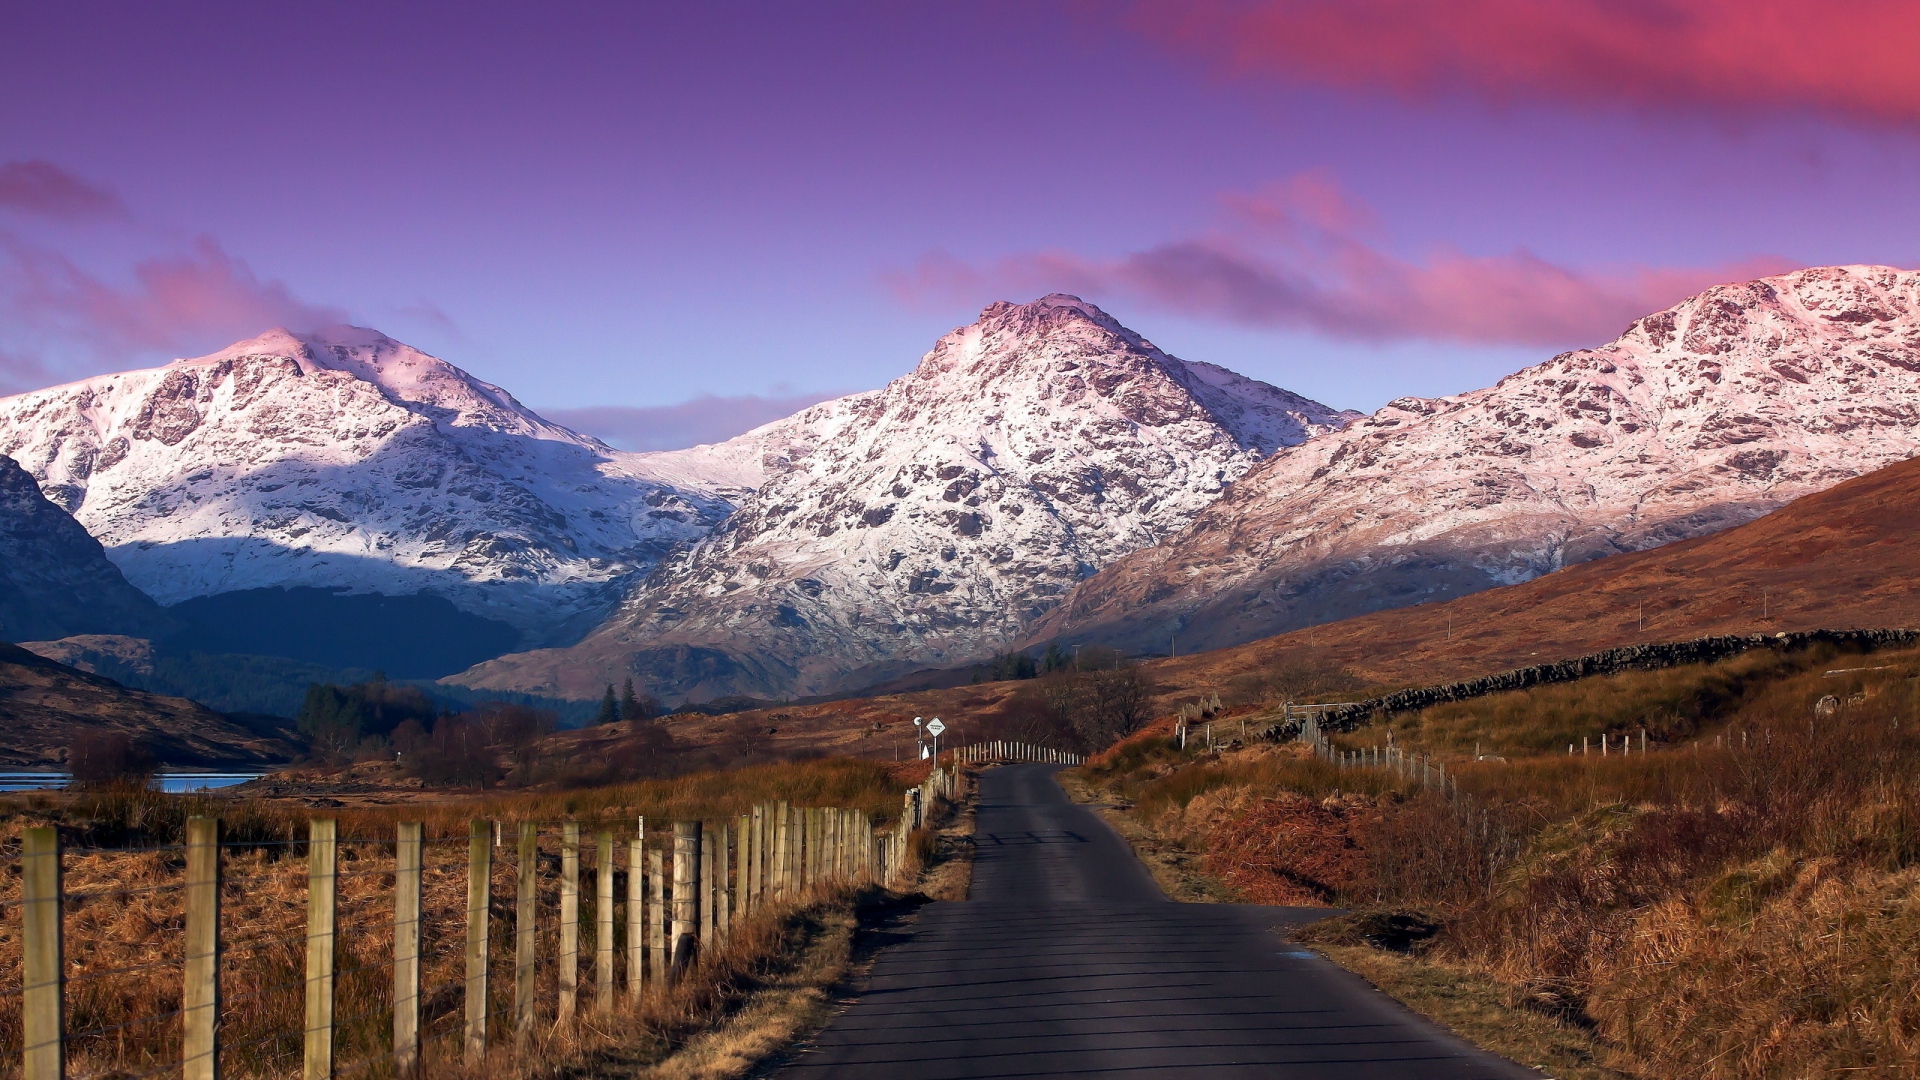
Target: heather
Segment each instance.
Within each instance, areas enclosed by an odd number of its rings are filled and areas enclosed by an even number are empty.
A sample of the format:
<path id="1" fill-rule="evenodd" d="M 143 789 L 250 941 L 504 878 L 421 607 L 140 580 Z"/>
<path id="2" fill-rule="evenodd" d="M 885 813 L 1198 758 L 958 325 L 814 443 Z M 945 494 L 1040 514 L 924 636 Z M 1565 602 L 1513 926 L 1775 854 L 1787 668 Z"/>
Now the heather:
<path id="1" fill-rule="evenodd" d="M 1496 981 L 1511 1008 L 1546 1014 L 1593 1035 L 1619 1067 L 1647 1076 L 1766 1077 L 1915 1068 L 1920 1062 L 1920 1010 L 1910 991 L 1920 971 L 1920 654 L 1804 652 L 1748 655 L 1719 664 L 1612 676 L 1399 715 L 1338 739 L 1348 749 L 1384 743 L 1447 761 L 1458 792 L 1422 787 L 1381 769 L 1340 769 L 1285 743 L 1218 755 L 1179 751 L 1159 735 L 1121 744 L 1088 771 L 1134 800 L 1134 814 L 1203 854 L 1203 866 L 1246 900 L 1344 905 L 1358 912 L 1310 931 L 1312 940 L 1403 950 Z M 1592 752 L 1568 755 L 1584 739 Z"/>

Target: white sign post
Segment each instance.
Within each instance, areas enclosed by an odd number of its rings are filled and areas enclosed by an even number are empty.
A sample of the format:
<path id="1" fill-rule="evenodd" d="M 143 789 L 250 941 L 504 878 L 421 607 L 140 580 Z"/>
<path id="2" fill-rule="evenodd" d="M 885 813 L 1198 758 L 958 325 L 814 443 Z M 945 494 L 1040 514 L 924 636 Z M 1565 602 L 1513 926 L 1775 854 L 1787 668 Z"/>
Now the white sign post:
<path id="1" fill-rule="evenodd" d="M 926 724 L 925 730 L 933 739 L 933 750 L 932 755 L 934 763 L 938 765 L 938 738 L 945 729 L 945 724 L 936 716 Z"/>

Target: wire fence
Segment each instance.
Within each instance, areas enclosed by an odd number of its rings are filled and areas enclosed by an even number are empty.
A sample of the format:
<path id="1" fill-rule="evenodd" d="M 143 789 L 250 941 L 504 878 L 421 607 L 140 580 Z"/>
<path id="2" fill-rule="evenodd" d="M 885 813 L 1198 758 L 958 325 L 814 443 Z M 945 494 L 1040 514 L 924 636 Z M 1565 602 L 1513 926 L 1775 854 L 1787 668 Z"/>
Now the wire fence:
<path id="1" fill-rule="evenodd" d="M 736 819 L 585 829 L 578 822 L 471 822 L 466 835 L 428 836 L 420 823 L 400 823 L 389 837 L 339 837 L 334 818 L 311 818 L 305 839 L 226 841 L 218 818 L 190 818 L 184 844 L 121 848 L 66 847 L 56 827 L 27 828 L 0 867 L 0 1080 L 259 1078 L 408 1077 L 443 1075 L 508 1043 L 520 1048 L 589 1014 L 610 1014 L 667 991 L 743 917 L 806 902 L 822 887 L 890 881 L 906 867 L 909 837 L 937 796 L 954 796 L 956 771 L 939 769 L 907 794 L 903 819 L 877 832 L 865 811 L 764 802 Z"/>

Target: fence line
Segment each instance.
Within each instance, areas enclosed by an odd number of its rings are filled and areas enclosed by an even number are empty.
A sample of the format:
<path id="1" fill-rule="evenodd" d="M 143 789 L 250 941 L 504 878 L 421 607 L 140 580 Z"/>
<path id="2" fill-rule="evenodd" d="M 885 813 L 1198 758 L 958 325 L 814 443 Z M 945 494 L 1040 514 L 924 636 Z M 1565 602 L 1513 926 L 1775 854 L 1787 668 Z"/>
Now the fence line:
<path id="1" fill-rule="evenodd" d="M 1443 793 L 1458 794 L 1457 781 L 1446 769 L 1444 764 L 1427 755 L 1410 755 L 1396 746 L 1370 747 L 1362 750 L 1344 751 L 1335 747 L 1322 731 L 1321 722 L 1324 713 L 1309 712 L 1301 719 L 1297 740 L 1310 746 L 1315 756 L 1340 768 L 1368 768 L 1388 770 L 1403 778 L 1417 781 L 1425 788 L 1436 788 Z"/>
<path id="2" fill-rule="evenodd" d="M 66 861 L 97 854 L 83 848 L 64 853 L 56 828 L 29 828 L 22 833 L 19 1060 L 22 1080 L 65 1080 L 75 1039 L 164 1021 L 162 1033 L 107 1048 L 136 1068 L 113 1067 L 116 1076 L 177 1072 L 185 1080 L 212 1080 L 224 1073 L 323 1079 L 371 1067 L 379 1074 L 413 1078 L 429 1072 L 428 1050 L 440 1044 L 468 1062 L 480 1061 L 498 1041 L 489 1024 L 494 1017 L 512 1025 L 514 1046 L 526 1050 L 544 1014 L 564 1028 L 581 1008 L 580 964 L 591 964 L 592 1010 L 608 1014 L 618 1007 L 616 986 L 631 1004 L 664 991 L 726 940 L 744 917 L 810 902 L 822 888 L 891 882 L 908 868 L 911 832 L 925 826 L 937 798 L 955 799 L 961 780 L 958 768 L 938 768 L 908 793 L 902 820 L 877 833 L 864 810 L 765 802 L 728 821 L 675 821 L 664 839 L 638 818 L 625 845 L 606 827 L 583 839 L 579 822 L 520 823 L 511 865 L 495 859 L 501 822 L 472 820 L 463 866 L 427 854 L 458 850 L 426 839 L 420 822 L 399 822 L 391 840 L 342 840 L 334 818 L 310 818 L 305 846 L 305 929 L 281 936 L 259 924 L 223 927 L 223 897 L 250 880 L 227 874 L 234 859 L 254 861 L 273 880 L 293 881 L 294 864 L 263 862 L 254 845 L 223 843 L 219 818 L 189 818 L 185 844 L 167 847 L 165 873 L 184 850 L 180 899 L 183 932 L 172 956 L 150 964 L 69 973 L 67 921 L 123 894 L 157 889 L 65 892 Z M 180 971 L 179 1008 L 114 1025 L 85 1026 L 92 1006 L 68 993 L 91 979 L 165 966 Z M 268 970 L 284 971 L 293 949 L 304 948 L 291 979 L 270 977 L 244 994 L 222 994 L 222 975 L 233 978 L 237 956 L 260 964 L 261 946 L 283 946 Z M 305 1000 L 281 1026 L 257 1032 L 234 1023 L 234 1006 L 297 991 Z M 429 907 L 425 885 L 451 886 L 464 868 L 464 908 Z M 371 960 L 355 941 L 391 930 L 391 957 Z M 511 914 L 495 914 L 496 877 L 508 873 Z M 493 926 L 511 920 L 505 958 L 495 955 Z M 581 903 L 591 904 L 589 956 L 582 956 Z M 363 1021 L 390 1013 L 390 1034 L 369 1035 Z M 429 984 L 428 960 L 447 960 L 438 988 Z M 391 880 L 391 908 L 367 906 Z M 382 1002 L 385 978 L 366 975 L 391 967 L 391 999 Z M 362 882 L 343 904 L 342 881 L 358 876 Z M 336 1014 L 336 1004 L 350 991 L 351 1015 Z M 91 943 L 78 937 L 71 944 L 89 956 Z M 510 982 L 490 985 L 495 965 Z"/>
<path id="3" fill-rule="evenodd" d="M 1059 764 L 1070 766 L 1079 765 L 1083 759 L 1078 753 L 1013 741 L 991 740 L 984 742 L 955 748 L 953 752 L 955 763 L 977 764 L 1007 762 Z"/>

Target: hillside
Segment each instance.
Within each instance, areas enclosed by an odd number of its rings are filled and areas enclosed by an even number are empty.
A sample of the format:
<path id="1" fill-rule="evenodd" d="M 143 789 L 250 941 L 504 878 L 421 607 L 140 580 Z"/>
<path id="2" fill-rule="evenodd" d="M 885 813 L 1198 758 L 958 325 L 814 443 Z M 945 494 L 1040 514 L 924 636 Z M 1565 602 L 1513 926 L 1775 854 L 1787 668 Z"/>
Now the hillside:
<path id="1" fill-rule="evenodd" d="M 1582 563 L 1529 581 L 1456 599 L 1382 612 L 1151 665 L 1168 690 L 1221 686 L 1291 655 L 1308 654 L 1349 667 L 1376 683 L 1415 685 L 1464 678 L 1639 642 L 1677 640 L 1713 634 L 1920 626 L 1920 460 L 1907 460 L 1803 498 L 1746 525 L 1655 549 Z"/>
<path id="2" fill-rule="evenodd" d="M 96 633 L 151 634 L 170 628 L 168 617 L 152 599 L 131 585 L 108 558 L 100 544 L 63 509 L 46 499 L 32 477 L 11 459 L 0 455 L 0 641 Z"/>
<path id="3" fill-rule="evenodd" d="M 1136 652 L 1166 650 L 1170 635 L 1190 650 L 1227 646 L 1307 626 L 1516 583 L 1602 556 L 1641 550 L 1744 523 L 1796 499 L 1920 452 L 1920 273 L 1879 266 L 1817 268 L 1712 289 L 1639 320 L 1611 344 L 1562 354 L 1472 393 L 1430 400 L 1403 399 L 1344 429 L 1276 455 L 1251 471 L 1180 535 L 1104 567 L 1043 620 L 1029 639 L 1105 643 Z"/>
<path id="4" fill-rule="evenodd" d="M 163 765 L 186 766 L 281 763 L 290 759 L 302 749 L 286 731 L 265 722 L 255 727 L 189 700 L 133 690 L 107 678 L 79 671 L 10 644 L 0 643 L 0 767 L 54 767 L 64 762 L 67 749 L 82 730 L 105 727 L 125 731 L 145 745 Z"/>
<path id="5" fill-rule="evenodd" d="M 1259 461 L 1350 421 L 1350 415 L 1218 367 L 1172 357 L 1089 303 L 1058 293 L 1027 304 L 995 303 L 973 324 L 944 335 L 911 372 L 878 391 L 829 402 L 700 454 L 743 463 L 735 480 L 760 485 L 710 539 L 659 567 L 600 629 L 571 648 L 502 657 L 451 679 L 466 686 L 585 698 L 631 673 L 661 699 L 695 701 L 743 693 L 779 698 L 843 692 L 918 668 L 975 661 L 1003 648 L 1093 569 L 1175 533 Z"/>
<path id="6" fill-rule="evenodd" d="M 1905 461 L 1801 499 L 1746 525 L 1655 549 L 1586 562 L 1513 586 L 1487 590 L 1441 604 L 1426 604 L 1380 612 L 1238 646 L 1143 663 L 1157 685 L 1155 709 L 1162 713 L 1216 690 L 1230 703 L 1249 696 L 1247 682 L 1284 664 L 1303 662 L 1340 664 L 1375 686 L 1431 685 L 1643 642 L 1682 640 L 1714 634 L 1745 634 L 1832 628 L 1920 627 L 1920 459 Z M 963 742 L 974 725 L 999 714 L 1030 683 L 999 682 L 758 710 L 721 717 L 675 717 L 670 723 L 678 739 L 698 745 L 726 746 L 748 728 L 779 728 L 768 738 L 783 750 L 810 750 L 887 757 L 902 745 L 912 752 L 911 717 L 940 715 Z M 564 737 L 584 747 L 613 736 L 597 729 Z"/>

